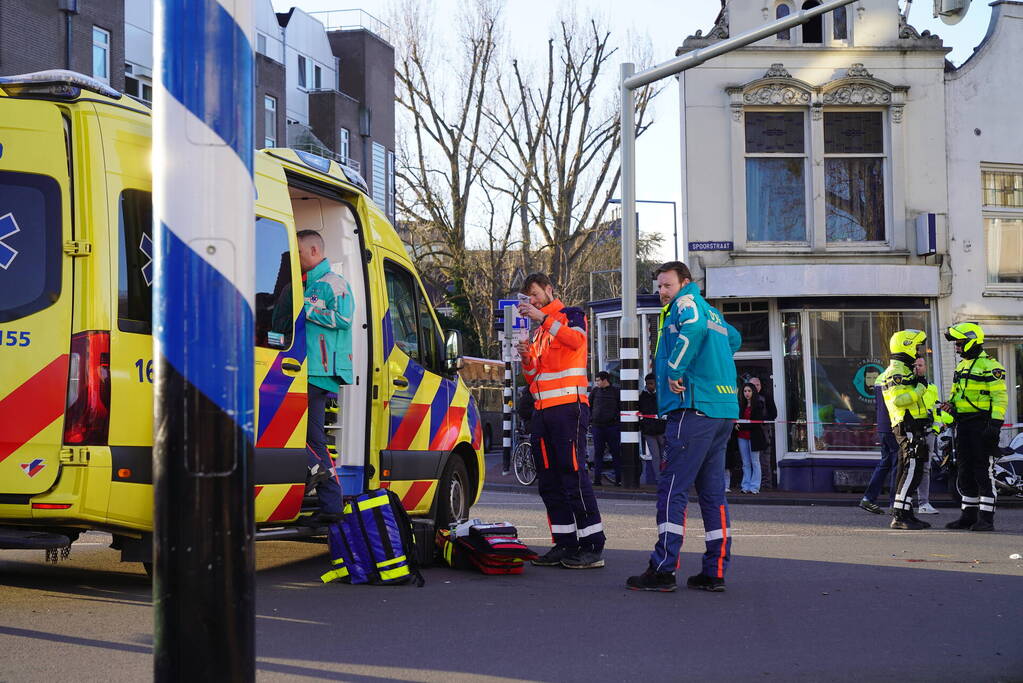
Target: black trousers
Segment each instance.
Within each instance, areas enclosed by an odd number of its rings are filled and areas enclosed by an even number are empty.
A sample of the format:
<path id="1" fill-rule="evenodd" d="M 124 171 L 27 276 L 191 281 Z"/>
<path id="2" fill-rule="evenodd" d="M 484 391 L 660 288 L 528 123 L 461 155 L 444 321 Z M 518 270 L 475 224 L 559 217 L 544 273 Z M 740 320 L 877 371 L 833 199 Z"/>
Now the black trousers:
<path id="1" fill-rule="evenodd" d="M 992 458 L 997 452 L 997 435 L 993 440 L 987 430 L 989 420 L 986 413 L 971 418 L 961 419 L 956 427 L 956 452 L 958 473 L 957 486 L 962 498 L 962 506 L 964 510 L 970 507 L 977 508 L 984 511 L 993 512 L 995 503 L 995 491 L 992 468 Z"/>
<path id="2" fill-rule="evenodd" d="M 929 455 L 926 439 L 926 426 L 923 421 L 918 422 L 908 418 L 892 428 L 899 448 L 893 511 L 912 512 L 912 503 L 924 471 L 924 466 Z"/>

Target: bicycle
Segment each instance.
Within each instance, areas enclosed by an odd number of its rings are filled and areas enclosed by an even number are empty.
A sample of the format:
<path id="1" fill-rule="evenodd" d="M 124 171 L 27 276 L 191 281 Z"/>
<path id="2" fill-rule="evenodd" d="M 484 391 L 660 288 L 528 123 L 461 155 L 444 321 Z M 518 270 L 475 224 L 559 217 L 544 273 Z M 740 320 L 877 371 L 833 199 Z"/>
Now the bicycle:
<path id="1" fill-rule="evenodd" d="M 533 484 L 536 478 L 536 468 L 532 453 L 530 440 L 527 438 L 519 440 L 512 453 L 512 465 L 515 476 L 519 483 L 524 486 L 529 486 Z"/>

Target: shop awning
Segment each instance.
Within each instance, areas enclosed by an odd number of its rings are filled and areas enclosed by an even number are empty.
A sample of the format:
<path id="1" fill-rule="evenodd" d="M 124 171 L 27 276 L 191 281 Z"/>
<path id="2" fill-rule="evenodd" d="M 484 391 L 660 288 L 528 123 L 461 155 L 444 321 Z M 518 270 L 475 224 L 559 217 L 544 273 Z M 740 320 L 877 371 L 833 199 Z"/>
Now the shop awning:
<path id="1" fill-rule="evenodd" d="M 935 297 L 939 296 L 939 267 L 927 265 L 844 264 L 816 264 L 786 265 L 747 265 L 712 267 L 706 269 L 706 297 L 711 298 L 740 298 L 831 296 L 870 296 Z"/>

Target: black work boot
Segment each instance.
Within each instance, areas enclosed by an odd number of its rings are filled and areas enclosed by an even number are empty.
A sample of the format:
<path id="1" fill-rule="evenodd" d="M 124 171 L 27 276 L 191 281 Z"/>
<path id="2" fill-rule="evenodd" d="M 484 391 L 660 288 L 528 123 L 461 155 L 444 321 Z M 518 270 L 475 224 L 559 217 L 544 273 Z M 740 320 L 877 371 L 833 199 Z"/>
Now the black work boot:
<path id="1" fill-rule="evenodd" d="M 642 575 L 635 576 L 631 576 L 627 579 L 626 586 L 631 590 L 655 591 L 660 592 L 670 592 L 675 591 L 677 587 L 675 575 L 673 572 L 656 572 L 653 567 L 649 566 Z"/>
<path id="2" fill-rule="evenodd" d="M 974 506 L 962 508 L 961 517 L 957 520 L 947 523 L 945 529 L 960 530 L 970 529 L 978 520 L 978 508 Z"/>
<path id="3" fill-rule="evenodd" d="M 556 545 L 543 555 L 532 560 L 533 566 L 561 566 L 563 560 L 577 552 L 579 548 L 571 548 L 559 545 Z"/>
<path id="4" fill-rule="evenodd" d="M 724 579 L 709 576 L 701 572 L 701 573 L 687 578 L 687 587 L 691 589 L 702 590 L 712 592 L 724 592 L 726 589 Z"/>
<path id="5" fill-rule="evenodd" d="M 931 524 L 917 518 L 911 506 L 910 508 L 904 511 L 904 514 L 912 521 L 921 526 L 922 529 L 927 529 L 931 528 Z"/>
<path id="6" fill-rule="evenodd" d="M 993 521 L 994 511 L 988 511 L 980 510 L 978 514 L 978 519 L 974 524 L 970 526 L 970 530 L 975 531 L 994 531 Z"/>
<path id="7" fill-rule="evenodd" d="M 913 519 L 905 510 L 897 509 L 894 513 L 893 518 L 890 524 L 890 528 L 901 530 L 921 530 L 930 526 L 925 527 L 923 523 Z"/>

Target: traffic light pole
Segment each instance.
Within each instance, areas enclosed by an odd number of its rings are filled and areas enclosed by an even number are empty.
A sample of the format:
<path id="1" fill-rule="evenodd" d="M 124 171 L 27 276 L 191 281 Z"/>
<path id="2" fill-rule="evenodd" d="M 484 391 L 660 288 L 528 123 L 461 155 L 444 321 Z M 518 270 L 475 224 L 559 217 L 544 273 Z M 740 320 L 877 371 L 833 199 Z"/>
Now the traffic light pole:
<path id="1" fill-rule="evenodd" d="M 622 63 L 620 85 L 621 107 L 621 145 L 622 251 L 622 314 L 620 343 L 622 364 L 621 422 L 622 426 L 621 453 L 626 486 L 638 486 L 639 462 L 639 433 L 638 410 L 639 380 L 639 345 L 636 292 L 636 252 L 637 228 L 635 187 L 636 183 L 635 138 L 635 90 L 697 66 L 713 58 L 736 50 L 773 35 L 780 31 L 802 24 L 815 17 L 850 4 L 856 0 L 829 0 L 811 9 L 805 9 L 756 29 L 690 52 L 638 73 L 632 63 Z M 683 261 L 688 259 L 688 226 L 684 221 L 681 236 Z"/>
<path id="2" fill-rule="evenodd" d="M 254 275 L 253 98 L 254 69 L 252 0 L 157 0 L 154 13 L 156 69 L 153 124 L 154 269 L 153 331 L 155 367 L 154 470 L 154 679 L 167 682 L 209 680 L 250 681 L 255 679 L 253 512 L 254 329 L 253 324 Z"/>

